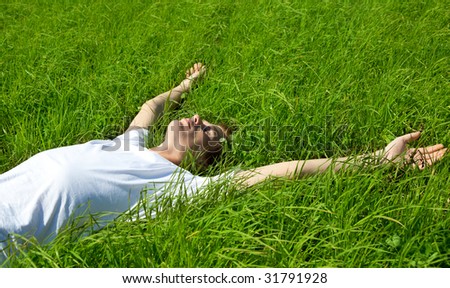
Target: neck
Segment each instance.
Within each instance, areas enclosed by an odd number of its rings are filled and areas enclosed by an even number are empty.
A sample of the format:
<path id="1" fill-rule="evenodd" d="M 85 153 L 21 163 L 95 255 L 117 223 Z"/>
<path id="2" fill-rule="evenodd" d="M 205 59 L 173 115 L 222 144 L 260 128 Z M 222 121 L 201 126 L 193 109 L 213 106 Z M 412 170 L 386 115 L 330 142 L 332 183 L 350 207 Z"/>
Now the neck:
<path id="1" fill-rule="evenodd" d="M 157 153 L 158 154 L 162 157 L 166 159 L 174 164 L 178 166 L 181 164 L 182 157 L 183 156 L 178 153 L 174 153 L 177 151 L 173 151 L 165 149 L 161 149 L 161 146 L 157 146 L 149 149 L 150 150 Z"/>

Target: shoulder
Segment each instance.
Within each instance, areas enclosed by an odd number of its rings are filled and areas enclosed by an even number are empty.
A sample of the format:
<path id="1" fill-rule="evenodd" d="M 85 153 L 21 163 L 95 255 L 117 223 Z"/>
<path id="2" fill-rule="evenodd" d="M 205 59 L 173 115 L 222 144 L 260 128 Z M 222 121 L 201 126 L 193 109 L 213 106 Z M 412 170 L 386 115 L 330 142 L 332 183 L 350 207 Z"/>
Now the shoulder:
<path id="1" fill-rule="evenodd" d="M 111 140 L 121 147 L 146 147 L 146 143 L 148 136 L 148 130 L 143 128 L 141 128 L 135 127 L 137 128 L 127 130 L 126 132 L 118 136 L 115 139 Z"/>
<path id="2" fill-rule="evenodd" d="M 129 128 L 124 132 L 124 133 L 118 136 L 119 137 L 125 135 L 133 135 L 144 136 L 148 136 L 149 130 L 145 128 L 134 126 Z"/>
<path id="3" fill-rule="evenodd" d="M 203 176 L 195 175 L 186 170 L 179 168 L 175 174 L 176 175 L 182 175 L 183 182 L 187 190 L 188 194 L 190 194 L 201 191 L 213 186 L 216 187 L 220 187 L 220 189 L 226 189 L 227 186 L 233 182 L 233 178 L 236 173 L 236 170 L 226 171 L 214 176 Z"/>

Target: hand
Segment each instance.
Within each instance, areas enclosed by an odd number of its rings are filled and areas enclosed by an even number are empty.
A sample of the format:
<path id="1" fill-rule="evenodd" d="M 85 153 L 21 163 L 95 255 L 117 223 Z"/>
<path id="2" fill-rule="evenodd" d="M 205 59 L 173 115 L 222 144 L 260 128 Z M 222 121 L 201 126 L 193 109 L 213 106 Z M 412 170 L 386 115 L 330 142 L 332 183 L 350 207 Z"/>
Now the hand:
<path id="1" fill-rule="evenodd" d="M 438 144 L 431 146 L 420 148 L 407 148 L 407 144 L 418 139 L 422 132 L 415 132 L 398 137 L 388 144 L 383 151 L 383 155 L 382 162 L 386 163 L 387 162 L 402 163 L 402 165 L 410 165 L 414 167 L 417 167 L 422 170 L 427 166 L 431 166 L 432 165 L 443 157 L 447 150 L 442 144 Z"/>
<path id="2" fill-rule="evenodd" d="M 190 90 L 192 83 L 196 81 L 198 78 L 204 74 L 206 70 L 206 66 L 205 66 L 201 63 L 195 63 L 191 68 L 186 71 L 186 79 L 181 82 L 180 85 L 182 89 L 183 92 L 186 92 Z"/>

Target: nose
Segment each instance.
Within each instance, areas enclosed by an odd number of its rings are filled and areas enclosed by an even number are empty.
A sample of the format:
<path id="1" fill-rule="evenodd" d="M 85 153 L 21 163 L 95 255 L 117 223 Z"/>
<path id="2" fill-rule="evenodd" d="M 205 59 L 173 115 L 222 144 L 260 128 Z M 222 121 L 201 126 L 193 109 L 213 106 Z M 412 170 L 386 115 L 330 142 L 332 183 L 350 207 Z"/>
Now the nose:
<path id="1" fill-rule="evenodd" d="M 202 121 L 201 117 L 197 114 L 193 116 L 194 125 L 202 125 Z"/>

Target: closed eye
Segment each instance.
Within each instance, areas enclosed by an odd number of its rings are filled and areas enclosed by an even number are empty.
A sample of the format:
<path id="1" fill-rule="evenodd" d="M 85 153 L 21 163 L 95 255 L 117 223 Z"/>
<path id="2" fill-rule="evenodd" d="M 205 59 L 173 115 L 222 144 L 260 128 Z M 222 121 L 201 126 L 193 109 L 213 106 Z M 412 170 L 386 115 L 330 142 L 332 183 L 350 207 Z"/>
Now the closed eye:
<path id="1" fill-rule="evenodd" d="M 202 130 L 211 140 L 216 139 L 218 135 L 218 131 L 216 130 L 214 126 L 205 126 Z"/>

